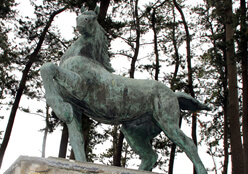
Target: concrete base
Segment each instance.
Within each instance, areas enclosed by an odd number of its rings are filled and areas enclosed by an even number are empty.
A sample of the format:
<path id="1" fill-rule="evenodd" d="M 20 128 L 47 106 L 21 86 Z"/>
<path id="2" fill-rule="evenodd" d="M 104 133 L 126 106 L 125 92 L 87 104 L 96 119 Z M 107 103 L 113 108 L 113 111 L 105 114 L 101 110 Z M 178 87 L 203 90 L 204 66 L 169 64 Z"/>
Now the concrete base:
<path id="1" fill-rule="evenodd" d="M 88 174 L 154 174 L 151 172 L 128 169 L 120 167 L 109 166 L 91 163 L 83 162 L 79 162 L 71 160 L 68 160 L 60 158 L 44 158 L 36 157 L 20 156 L 12 165 L 9 169 L 4 172 L 4 174 L 83 174 L 81 173 Z"/>

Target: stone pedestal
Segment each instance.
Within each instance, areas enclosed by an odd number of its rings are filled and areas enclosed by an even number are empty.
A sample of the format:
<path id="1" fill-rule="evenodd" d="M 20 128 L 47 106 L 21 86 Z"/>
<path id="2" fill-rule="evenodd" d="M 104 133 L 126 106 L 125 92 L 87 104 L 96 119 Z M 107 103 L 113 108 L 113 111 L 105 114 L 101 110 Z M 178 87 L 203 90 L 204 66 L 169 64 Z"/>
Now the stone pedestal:
<path id="1" fill-rule="evenodd" d="M 4 174 L 83 174 L 136 174 L 154 174 L 151 172 L 143 171 L 128 169 L 120 167 L 109 166 L 91 163 L 72 161 L 74 160 L 68 160 L 60 158 L 42 158 L 36 157 L 20 156 L 12 165 L 9 169 L 4 172 Z"/>

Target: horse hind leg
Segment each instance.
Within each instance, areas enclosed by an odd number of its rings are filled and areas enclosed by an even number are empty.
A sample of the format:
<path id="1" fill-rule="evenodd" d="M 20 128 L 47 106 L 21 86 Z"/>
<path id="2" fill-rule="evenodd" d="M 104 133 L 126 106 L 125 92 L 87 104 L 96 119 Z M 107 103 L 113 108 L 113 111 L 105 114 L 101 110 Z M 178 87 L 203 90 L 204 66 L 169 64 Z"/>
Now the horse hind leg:
<path id="1" fill-rule="evenodd" d="M 122 131 L 128 143 L 134 151 L 135 153 L 139 155 L 141 159 L 141 163 L 139 167 L 140 170 L 146 170 L 150 171 L 153 167 L 157 160 L 158 156 L 154 150 L 153 151 L 152 146 L 150 141 L 154 136 L 150 137 L 148 133 L 145 125 L 141 127 L 133 126 L 132 123 L 130 124 L 123 124 L 122 128 L 121 126 L 121 131 Z"/>
<path id="2" fill-rule="evenodd" d="M 183 133 L 180 129 L 178 125 L 179 124 L 168 122 L 168 119 L 164 119 L 159 118 L 161 119 L 156 119 L 161 129 L 163 130 L 167 137 L 180 147 L 186 154 L 193 163 L 196 169 L 197 173 L 198 174 L 207 174 L 207 172 L 199 156 L 198 157 L 197 149 L 195 145 L 192 140 Z M 163 118 L 167 118 L 169 117 L 165 117 Z"/>

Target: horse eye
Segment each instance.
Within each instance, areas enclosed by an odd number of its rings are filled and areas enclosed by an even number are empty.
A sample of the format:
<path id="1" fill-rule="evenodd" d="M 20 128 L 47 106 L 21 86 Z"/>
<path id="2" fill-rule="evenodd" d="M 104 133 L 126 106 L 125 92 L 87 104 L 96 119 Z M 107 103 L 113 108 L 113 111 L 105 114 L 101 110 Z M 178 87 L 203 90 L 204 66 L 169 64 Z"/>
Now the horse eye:
<path id="1" fill-rule="evenodd" d="M 87 21 L 89 19 L 86 18 L 83 20 Z"/>

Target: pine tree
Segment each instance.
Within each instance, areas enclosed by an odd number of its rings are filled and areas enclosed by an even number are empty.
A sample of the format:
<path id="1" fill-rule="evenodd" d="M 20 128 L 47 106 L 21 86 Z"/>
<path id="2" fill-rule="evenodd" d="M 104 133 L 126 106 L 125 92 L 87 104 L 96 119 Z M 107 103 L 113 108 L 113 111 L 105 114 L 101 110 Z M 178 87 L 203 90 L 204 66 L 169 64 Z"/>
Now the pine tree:
<path id="1" fill-rule="evenodd" d="M 247 68 L 248 70 L 247 61 L 247 37 L 248 39 L 247 32 L 247 11 L 246 2 L 245 0 L 241 0 L 240 3 L 240 10 L 241 8 L 240 15 L 240 40 L 240 51 L 242 62 L 242 70 L 243 94 L 243 115 L 242 119 L 243 123 L 242 122 L 243 138 L 244 158 L 245 174 L 248 174 L 248 164 L 247 166 L 248 160 L 248 75 Z"/>
<path id="2" fill-rule="evenodd" d="M 229 85 L 228 94 L 228 112 L 230 124 L 231 141 L 232 161 L 232 170 L 233 174 L 238 174 L 244 173 L 244 161 L 243 150 L 241 140 L 240 126 L 239 117 L 238 90 L 237 81 L 237 72 L 236 61 L 237 61 L 234 50 L 234 23 L 233 18 L 232 1 L 230 0 L 226 0 L 224 5 L 225 8 L 224 11 L 226 15 L 225 18 L 225 28 L 226 36 L 227 58 L 228 80 L 228 87 Z"/>

